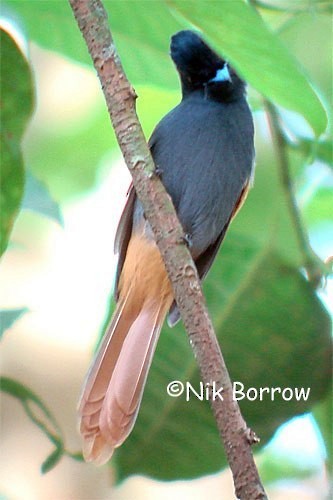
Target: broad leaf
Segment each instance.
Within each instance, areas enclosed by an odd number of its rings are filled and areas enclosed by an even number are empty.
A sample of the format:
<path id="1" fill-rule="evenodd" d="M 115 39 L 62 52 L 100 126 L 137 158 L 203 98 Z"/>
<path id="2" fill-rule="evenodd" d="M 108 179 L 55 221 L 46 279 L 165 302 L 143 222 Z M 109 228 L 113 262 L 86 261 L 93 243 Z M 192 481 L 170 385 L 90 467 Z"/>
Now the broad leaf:
<path id="1" fill-rule="evenodd" d="M 10 233 L 22 199 L 24 182 L 24 172 L 20 144 L 22 134 L 32 111 L 33 99 L 32 80 L 29 65 L 15 42 L 6 32 L 1 30 L 0 35 L 1 67 L 1 129 L 0 142 L 2 153 L 1 157 L 2 169 L 1 175 L 0 208 L 1 215 L 0 224 L 0 257 L 6 249 Z"/>
<path id="2" fill-rule="evenodd" d="M 94 187 L 99 181 L 98 173 L 103 160 L 103 166 L 107 165 L 111 166 L 122 155 L 119 151 L 103 99 L 101 95 L 91 116 L 80 126 L 66 134 L 51 127 L 46 127 L 31 141 L 26 141 L 24 145 L 26 158 L 33 175 L 49 187 L 54 197 L 60 201 Z M 137 103 L 138 114 L 148 137 L 161 116 L 169 111 L 179 101 L 179 92 L 172 92 L 164 90 L 138 86 L 136 90 L 139 96 Z"/>
<path id="3" fill-rule="evenodd" d="M 108 12 L 112 32 L 126 72 L 134 84 L 146 83 L 157 84 L 163 86 L 175 86 L 177 82 L 177 77 L 172 70 L 172 64 L 169 57 L 169 39 L 171 34 L 182 29 L 182 24 L 177 21 L 164 1 L 152 2 L 148 1 L 130 2 L 119 0 L 108 0 L 102 1 Z M 61 53 L 72 58 L 85 63 L 91 65 L 91 59 L 78 28 L 71 9 L 67 0 L 27 2 L 23 1 L 7 0 L 4 3 L 7 8 L 7 15 L 14 17 L 21 16 L 23 27 L 29 37 L 44 47 Z M 58 29 L 50 30 L 50 26 L 57 26 Z M 170 71 L 165 71 L 168 66 Z"/>
<path id="4" fill-rule="evenodd" d="M 287 108 L 298 112 L 303 115 L 313 129 L 317 136 L 326 130 L 327 120 L 326 113 L 316 93 L 309 83 L 308 78 L 288 50 L 268 28 L 253 7 L 241 0 L 226 1 L 220 2 L 201 1 L 201 2 L 169 0 L 168 4 L 174 7 L 177 13 L 181 14 L 193 25 L 201 29 L 205 35 L 225 56 L 243 76 L 245 80 L 269 99 Z"/>
<path id="5" fill-rule="evenodd" d="M 243 414 L 248 423 L 262 439 L 261 444 L 265 444 L 280 424 L 295 415 L 309 410 L 315 402 L 323 398 L 328 389 L 330 368 L 330 322 L 327 314 L 311 286 L 298 271 L 286 264 L 267 247 L 265 251 L 259 249 L 247 239 L 237 237 L 233 234 L 228 236 L 223 248 L 206 283 L 205 292 L 221 347 L 233 380 L 243 383 L 246 388 L 275 387 L 310 388 L 308 401 L 283 401 L 280 396 L 273 402 L 266 396 L 263 401 L 240 401 Z M 132 474 L 142 474 L 161 479 L 176 479 L 193 477 L 217 471 L 226 464 L 224 454 L 208 401 L 199 401 L 193 395 L 187 403 L 184 393 L 179 399 L 168 396 L 166 392 L 167 385 L 174 380 L 189 382 L 198 390 L 200 381 L 196 362 L 191 351 L 186 335 L 180 325 L 172 330 L 165 328 L 161 335 L 136 426 L 128 439 L 115 455 L 120 480 Z"/>
<path id="6" fill-rule="evenodd" d="M 332 225 L 333 201 L 333 191 L 332 187 L 320 187 L 303 210 L 303 215 L 304 219 L 308 225 L 319 224 L 327 224 L 327 231 L 330 232 L 329 225 Z"/>
<path id="7" fill-rule="evenodd" d="M 310 124 L 318 136 L 326 129 L 327 119 L 325 110 L 303 71 L 280 41 L 268 28 L 253 8 L 241 0 L 213 2 L 209 1 L 186 2 L 173 0 L 154 2 L 143 1 L 139 2 L 110 1 L 106 0 L 104 4 L 108 11 L 111 28 L 128 77 L 135 85 L 148 82 L 163 86 L 175 86 L 177 79 L 168 55 L 170 36 L 182 28 L 195 26 L 202 30 L 207 38 L 228 58 L 250 84 L 268 98 L 287 108 L 301 113 Z M 63 53 L 79 60 L 90 63 L 87 51 L 66 0 L 55 2 L 38 2 L 38 8 L 32 8 L 32 3 L 6 1 L 6 5 L 22 16 L 30 37 L 46 47 Z M 49 30 L 49 25 L 59 26 L 62 30 Z"/>

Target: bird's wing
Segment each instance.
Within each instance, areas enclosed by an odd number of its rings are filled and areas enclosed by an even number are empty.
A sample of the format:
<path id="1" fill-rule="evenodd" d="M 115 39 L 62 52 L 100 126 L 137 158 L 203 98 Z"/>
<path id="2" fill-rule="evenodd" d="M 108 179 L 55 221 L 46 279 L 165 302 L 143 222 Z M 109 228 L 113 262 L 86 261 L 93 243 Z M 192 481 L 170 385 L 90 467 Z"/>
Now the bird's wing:
<path id="1" fill-rule="evenodd" d="M 231 222 L 238 212 L 243 204 L 247 196 L 251 183 L 251 179 L 249 179 L 245 185 L 230 217 L 216 241 L 206 249 L 206 251 L 197 258 L 195 262 L 200 280 L 203 281 L 205 278 L 217 254 L 229 226 Z M 169 326 L 174 326 L 178 322 L 180 318 L 180 314 L 177 305 L 174 300 L 169 311 L 167 319 Z"/>
<path id="2" fill-rule="evenodd" d="M 128 244 L 131 236 L 133 223 L 133 219 L 134 205 L 136 197 L 136 193 L 132 182 L 128 190 L 126 203 L 119 221 L 116 233 L 114 245 L 114 252 L 119 255 L 118 260 L 116 275 L 115 286 L 115 298 L 117 301 L 118 295 L 118 285 L 120 276 L 123 266 L 126 255 Z"/>

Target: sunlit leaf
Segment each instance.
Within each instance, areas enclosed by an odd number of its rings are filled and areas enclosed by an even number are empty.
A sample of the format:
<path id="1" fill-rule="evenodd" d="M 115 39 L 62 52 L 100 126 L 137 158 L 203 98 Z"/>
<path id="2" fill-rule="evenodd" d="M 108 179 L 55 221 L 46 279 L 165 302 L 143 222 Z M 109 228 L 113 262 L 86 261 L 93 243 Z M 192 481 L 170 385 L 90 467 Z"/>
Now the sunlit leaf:
<path id="1" fill-rule="evenodd" d="M 28 164 L 35 176 L 50 188 L 51 192 L 56 199 L 61 201 L 78 193 L 92 188 L 98 181 L 98 173 L 101 166 L 101 159 L 109 158 L 108 163 L 111 167 L 114 161 L 121 157 L 110 122 L 105 105 L 101 99 L 96 105 L 95 112 L 91 118 L 87 120 L 84 127 L 80 127 L 70 135 L 70 140 L 62 134 L 55 133 L 53 129 L 45 129 L 29 143 L 25 143 L 25 152 Z M 138 113 L 148 137 L 154 127 L 160 118 L 176 104 L 179 99 L 179 92 L 173 92 L 159 89 L 137 86 L 136 90 L 138 94 L 137 107 Z"/>
<path id="2" fill-rule="evenodd" d="M 161 1 L 150 1 L 130 2 L 119 0 L 106 0 L 102 2 L 107 9 L 114 38 L 127 74 L 134 84 L 150 83 L 168 87 L 177 85 L 177 77 L 172 68 L 172 64 L 168 55 L 170 35 L 182 28 L 182 24 L 171 14 L 165 2 Z M 29 37 L 44 47 L 61 53 L 72 58 L 91 65 L 91 60 L 84 42 L 78 28 L 68 1 L 64 0 L 49 2 L 18 2 L 11 0 L 5 0 L 8 16 L 11 12 L 14 19 L 18 13 L 22 20 L 23 27 L 26 31 Z M 56 26 L 60 29 L 50 30 L 49 26 Z"/>
<path id="3" fill-rule="evenodd" d="M 10 233 L 22 199 L 24 182 L 24 170 L 20 147 L 20 139 L 32 111 L 33 99 L 32 80 L 29 65 L 13 39 L 6 32 L 1 30 L 0 35 L 1 67 L 1 128 L 0 143 L 2 152 L 1 157 L 1 170 L 0 209 L 1 214 L 0 223 L 0 256 L 4 252 L 7 246 Z"/>
<path id="4" fill-rule="evenodd" d="M 215 2 L 207 1 L 196 2 L 190 1 L 186 2 L 174 0 L 169 0 L 168 4 L 173 7 L 191 23 L 201 29 L 205 35 L 230 61 L 245 79 L 249 83 L 269 99 L 287 108 L 302 114 L 317 135 L 323 133 L 327 124 L 326 113 L 320 100 L 309 82 L 308 78 L 288 50 L 267 27 L 261 18 L 249 4 L 241 0 Z"/>
<path id="5" fill-rule="evenodd" d="M 318 189 L 316 193 L 306 205 L 303 211 L 303 215 L 304 219 L 308 225 L 321 223 L 325 221 L 331 223 L 332 223 L 333 203 L 333 191 L 332 187 L 323 187 Z"/>
<path id="6" fill-rule="evenodd" d="M 241 0 L 215 2 L 211 1 L 186 1 L 168 0 L 164 2 L 127 2 L 116 0 L 103 2 L 108 10 L 111 28 L 126 71 L 131 81 L 135 84 L 149 82 L 164 86 L 175 85 L 177 80 L 168 55 L 170 35 L 183 28 L 195 26 L 201 29 L 208 38 L 232 63 L 250 84 L 270 99 L 289 109 L 300 112 L 307 120 L 318 136 L 326 129 L 327 119 L 325 110 L 304 73 L 287 49 L 269 29 L 251 6 Z M 49 2 L 39 2 L 38 9 L 31 8 L 31 4 L 6 0 L 6 4 L 12 9 L 20 13 L 31 38 L 48 48 L 59 51 L 76 59 L 90 63 L 89 57 L 74 20 L 67 1 Z M 56 30 L 51 34 L 47 26 L 51 25 L 61 26 L 61 31 Z M 131 22 L 135 16 L 135 23 Z"/>

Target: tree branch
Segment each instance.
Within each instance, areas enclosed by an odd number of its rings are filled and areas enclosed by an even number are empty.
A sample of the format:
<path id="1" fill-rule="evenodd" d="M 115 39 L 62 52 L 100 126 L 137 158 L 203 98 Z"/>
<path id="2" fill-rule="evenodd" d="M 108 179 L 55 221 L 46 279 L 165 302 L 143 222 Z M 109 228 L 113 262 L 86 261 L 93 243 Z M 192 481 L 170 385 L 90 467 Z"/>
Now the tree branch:
<path id="1" fill-rule="evenodd" d="M 187 247 L 184 243 L 184 235 L 171 200 L 155 172 L 154 164 L 135 111 L 135 102 L 136 94 L 126 78 L 114 45 L 108 24 L 106 12 L 100 0 L 69 0 L 80 29 L 84 37 L 102 85 L 109 112 L 119 145 L 132 176 L 137 195 L 144 208 L 145 215 L 151 226 L 173 287 L 175 298 L 191 343 L 196 358 L 200 367 L 202 380 L 206 385 L 214 381 L 217 388 L 223 387 L 223 402 L 218 398 L 210 401 L 233 475 L 237 497 L 246 500 L 266 498 L 253 458 L 250 445 L 257 440 L 242 418 L 237 402 L 233 400 L 231 382 L 208 314 L 197 271 Z"/>

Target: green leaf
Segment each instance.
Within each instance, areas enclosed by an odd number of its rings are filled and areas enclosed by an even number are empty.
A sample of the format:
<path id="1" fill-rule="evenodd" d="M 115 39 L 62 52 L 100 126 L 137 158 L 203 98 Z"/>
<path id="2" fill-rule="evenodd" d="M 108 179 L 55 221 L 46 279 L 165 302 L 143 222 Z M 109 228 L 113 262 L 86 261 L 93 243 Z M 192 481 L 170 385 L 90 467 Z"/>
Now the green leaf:
<path id="1" fill-rule="evenodd" d="M 13 324 L 24 314 L 29 310 L 26 308 L 17 308 L 19 309 L 14 309 L 0 310 L 0 339 L 1 339 L 6 330 L 10 329 Z"/>
<path id="2" fill-rule="evenodd" d="M 1 123 L 10 141 L 13 137 L 18 140 L 22 136 L 33 109 L 33 86 L 31 73 L 29 65 L 26 59 L 14 40 L 6 31 L 0 30 L 2 75 L 1 84 L 2 103 L 1 110 Z M 13 112 L 14 108 L 17 112 Z"/>
<path id="3" fill-rule="evenodd" d="M 100 180 L 98 174 L 101 163 L 111 165 L 120 155 L 104 102 L 101 97 L 96 104 L 93 115 L 77 128 L 66 134 L 61 131 L 46 128 L 42 130 L 32 140 L 25 144 L 25 154 L 27 163 L 35 176 L 47 185 L 56 199 L 61 201 L 85 190 L 93 188 Z M 162 114 L 170 110 L 179 100 L 179 92 L 173 92 L 141 86 L 136 88 L 139 97 L 137 101 L 137 110 L 148 137 Z"/>
<path id="4" fill-rule="evenodd" d="M 46 185 L 29 172 L 27 172 L 25 185 L 24 196 L 22 202 L 22 208 L 36 212 L 49 218 L 53 219 L 63 226 L 63 218 L 58 203 L 52 198 Z"/>
<path id="5" fill-rule="evenodd" d="M 332 3 L 327 1 L 330 11 L 323 9 L 320 13 L 320 7 L 321 1 L 311 5 L 306 2 L 304 12 L 295 16 L 291 19 L 289 14 L 286 12 L 284 17 L 286 22 L 279 33 L 285 45 L 292 50 L 293 54 L 311 76 L 312 82 L 316 89 L 320 89 L 320 95 L 326 105 L 326 110 L 329 110 L 329 104 L 331 100 L 332 90 L 331 62 L 332 58 L 332 43 L 331 37 L 332 33 Z M 321 6 L 324 7 L 325 0 Z M 329 39 L 331 43 L 327 43 Z"/>
<path id="6" fill-rule="evenodd" d="M 80 127 L 76 127 L 73 131 L 65 135 L 60 131 L 49 128 L 39 131 L 33 139 L 25 144 L 25 154 L 27 162 L 33 175 L 49 188 L 55 198 L 61 202 L 65 199 L 76 195 L 94 187 L 97 181 L 97 174 L 101 159 L 105 157 L 109 151 L 113 151 L 113 160 L 119 153 L 115 151 L 116 143 L 105 105 L 105 103 L 96 103 L 95 115 L 89 118 Z"/>
<path id="7" fill-rule="evenodd" d="M 146 83 L 155 84 L 165 87 L 176 86 L 178 79 L 173 69 L 169 56 L 169 40 L 171 34 L 182 29 L 182 25 L 170 12 L 165 2 L 128 2 L 121 0 L 105 0 L 103 3 L 108 12 L 111 29 L 127 75 L 135 85 Z M 4 3 L 7 7 L 8 16 L 12 12 L 13 17 L 20 15 L 28 36 L 45 48 L 56 51 L 84 63 L 91 65 L 91 60 L 67 0 L 59 0 L 55 2 L 35 2 L 36 8 L 32 7 L 33 3 L 6 0 Z M 58 30 L 50 30 L 49 26 L 57 26 Z"/>
<path id="8" fill-rule="evenodd" d="M 332 439 L 333 431 L 332 425 L 333 421 L 333 411 L 332 390 L 327 396 L 325 400 L 318 404 L 313 410 L 313 414 L 315 418 L 323 438 L 325 445 L 327 455 L 326 459 L 327 465 L 327 469 L 328 473 L 332 476 L 333 470 L 333 443 Z"/>
<path id="9" fill-rule="evenodd" d="M 90 64 L 89 55 L 77 26 L 70 6 L 68 0 L 48 1 L 31 0 L 31 2 L 12 0 L 5 0 L 2 4 L 2 15 L 11 20 L 21 29 L 28 39 L 30 38 L 44 47 L 64 54 L 72 58 Z M 55 27 L 58 29 L 50 29 L 50 25 Z"/>
<path id="10" fill-rule="evenodd" d="M 201 1 L 201 2 L 169 0 L 168 4 L 174 7 L 176 13 L 183 16 L 191 24 L 201 29 L 209 41 L 226 57 L 245 79 L 250 84 L 270 100 L 299 113 L 306 119 L 318 136 L 325 131 L 327 124 L 327 118 L 325 110 L 318 96 L 315 92 L 303 70 L 287 49 L 274 34 L 270 31 L 254 8 L 241 0 L 214 2 Z"/>
<path id="11" fill-rule="evenodd" d="M 14 222 L 19 210 L 24 188 L 24 168 L 19 146 L 17 141 L 9 139 L 4 127 L 1 123 L 0 142 L 2 151 L 1 158 L 2 168 L 0 183 L 0 210 L 1 214 L 0 223 L 0 257 L 5 251 L 8 245 L 10 235 Z"/>
<path id="12" fill-rule="evenodd" d="M 70 452 L 65 447 L 61 429 L 53 415 L 36 393 L 26 386 L 15 380 L 7 377 L 0 377 L 0 387 L 1 391 L 14 397 L 20 401 L 24 410 L 29 418 L 47 437 L 55 447 L 55 448 L 42 464 L 40 469 L 44 475 L 58 464 L 63 455 L 65 455 L 77 461 L 83 461 L 82 453 L 78 452 Z M 38 413 L 35 411 L 37 406 Z"/>
<path id="13" fill-rule="evenodd" d="M 308 226 L 320 223 L 329 222 L 327 223 L 332 224 L 333 198 L 333 192 L 332 187 L 320 187 L 316 192 L 309 202 L 305 206 L 302 211 L 304 219 Z"/>
<path id="14" fill-rule="evenodd" d="M 28 404 L 32 402 L 37 406 L 44 416 L 57 432 L 60 432 L 59 426 L 51 413 L 46 406 L 38 396 L 30 389 L 26 386 L 15 380 L 7 377 L 0 377 L 0 382 L 1 390 L 6 393 L 10 395 L 19 399 L 22 404 Z M 38 426 L 40 423 L 40 419 L 34 417 L 33 420 Z M 53 437 L 53 433 L 49 431 L 47 433 Z M 41 425 L 45 428 L 44 424 Z M 25 411 L 27 408 L 25 406 Z"/>
<path id="15" fill-rule="evenodd" d="M 2 74 L 0 91 L 1 95 L 1 128 L 0 143 L 2 151 L 2 166 L 0 196 L 0 210 L 1 214 L 0 225 L 0 254 L 1 256 L 7 247 L 10 233 L 22 199 L 24 182 L 24 174 L 23 163 L 20 148 L 20 140 L 32 110 L 33 101 L 32 80 L 29 65 L 14 41 L 5 31 L 0 31 L 1 69 Z"/>
<path id="16" fill-rule="evenodd" d="M 128 77 L 134 84 L 147 83 L 175 87 L 177 78 L 168 55 L 170 35 L 183 28 L 195 26 L 201 29 L 209 41 L 228 58 L 249 83 L 269 99 L 287 108 L 302 114 L 312 127 L 316 134 L 320 135 L 326 129 L 327 117 L 322 104 L 304 72 L 288 50 L 270 30 L 252 7 L 241 0 L 210 2 L 205 1 L 187 2 L 172 0 L 165 2 L 127 2 L 115 0 L 104 2 L 109 14 L 111 28 Z M 67 1 L 49 2 L 38 2 L 38 9 L 34 9 L 26 2 L 15 2 L 7 0 L 6 4 L 9 9 L 20 14 L 30 37 L 42 45 L 84 62 L 91 64 L 86 48 L 80 35 Z M 51 24 L 62 28 L 52 32 L 48 29 Z"/>
<path id="17" fill-rule="evenodd" d="M 64 451 L 62 447 L 58 447 L 48 456 L 42 464 L 41 466 L 41 470 L 42 474 L 45 474 L 51 470 L 56 466 L 63 456 L 64 455 Z"/>
<path id="18" fill-rule="evenodd" d="M 302 138 L 297 141 L 297 143 L 289 142 L 289 146 L 297 151 L 302 154 L 305 158 L 317 159 L 333 168 L 333 146 L 331 140 L 321 141 L 313 141 L 309 139 Z"/>
<path id="19" fill-rule="evenodd" d="M 31 389 L 17 381 L 6 377 L 0 377 L 0 390 L 18 399 L 21 403 L 28 417 L 48 438 L 56 447 L 56 450 L 42 463 L 42 470 L 44 473 L 54 467 L 64 453 L 64 445 L 61 430 L 52 414 L 43 402 Z M 34 404 L 42 414 L 43 420 L 35 411 Z"/>
<path id="20" fill-rule="evenodd" d="M 327 317 L 314 292 L 294 268 L 300 261 L 295 238 L 276 171 L 272 166 L 272 155 L 262 156 L 257 169 L 256 184 L 244 209 L 233 224 L 221 254 L 206 286 L 223 350 L 228 357 L 233 375 L 249 385 L 261 382 L 296 384 L 315 377 L 313 399 L 319 399 L 326 386 L 322 376 L 328 363 L 324 353 L 327 348 Z M 165 396 L 166 384 L 175 379 L 199 383 L 196 366 L 184 332 L 180 326 L 173 330 L 165 330 L 162 335 L 138 423 L 129 441 L 117 453 L 120 465 L 119 474 L 122 479 L 128 474 L 140 472 L 166 478 L 191 477 L 214 471 L 225 463 L 208 403 L 191 401 L 187 403 Z M 164 2 L 122 2 L 107 2 L 112 30 L 127 73 L 135 85 L 142 82 L 178 88 L 177 76 L 168 55 L 170 34 L 189 25 L 179 14 L 168 10 Z M 97 161 L 115 142 L 108 128 L 107 114 L 98 111 L 95 121 L 86 123 L 82 129 L 68 138 L 48 136 L 42 146 L 31 142 L 29 154 L 35 161 L 28 161 L 41 180 L 53 177 L 59 189 L 83 189 L 94 184 Z M 6 2 L 24 18 L 30 37 L 44 46 L 91 64 L 84 44 L 66 0 L 55 2 Z M 251 404 L 245 406 L 244 415 L 266 441 L 277 426 L 291 415 L 304 410 L 302 405 L 292 406 L 293 402 L 279 409 L 274 403 L 267 411 L 264 404 L 257 409 Z M 137 103 L 146 117 L 148 109 L 152 111 L 146 120 L 147 130 L 152 128 L 160 114 L 167 92 L 148 93 Z M 225 50 L 216 26 L 224 26 L 223 16 L 213 20 L 209 8 L 233 8 L 233 2 L 210 3 L 202 19 L 207 15 L 210 23 L 210 39 L 219 51 Z M 235 55 L 241 71 L 245 64 L 243 50 L 256 61 L 256 56 L 244 44 Z M 232 30 L 245 29 L 242 19 L 238 19 Z M 266 60 L 268 66 L 279 73 L 280 83 L 282 69 Z M 256 39 L 250 39 L 249 44 L 262 51 Z M 255 63 L 250 71 L 258 71 L 257 79 L 264 79 Z M 273 86 L 274 73 L 266 75 Z M 179 99 L 179 94 L 170 94 L 170 99 Z M 263 64 L 263 55 L 260 51 L 259 66 Z M 60 30 L 50 30 L 49 26 L 57 26 Z M 236 238 L 238 231 L 246 236 Z M 262 254 L 258 246 L 266 249 Z M 304 364 L 308 367 L 304 375 Z"/>
<path id="21" fill-rule="evenodd" d="M 233 222 L 228 232 L 235 231 L 247 237 L 251 240 L 255 240 L 258 246 L 266 247 L 270 241 L 271 247 L 283 260 L 296 267 L 303 265 L 303 258 L 300 252 L 299 245 L 286 200 L 286 195 L 280 179 L 280 173 L 276 161 L 276 157 L 272 157 L 270 150 L 257 148 L 257 161 L 255 173 L 254 186 L 250 191 L 245 205 Z"/>
<path id="22" fill-rule="evenodd" d="M 247 422 L 262 439 L 261 446 L 268 441 L 278 426 L 293 416 L 309 410 L 315 402 L 324 397 L 328 389 L 330 368 L 330 320 L 312 287 L 297 270 L 287 264 L 272 251 L 269 244 L 263 252 L 254 242 L 231 232 L 228 237 L 205 284 L 205 294 L 226 362 L 233 380 L 243 383 L 246 388 L 274 387 L 311 388 L 308 401 L 283 401 L 280 397 L 273 401 L 266 397 L 263 401 L 240 401 L 243 415 Z M 182 327 L 178 325 L 174 330 L 164 328 L 157 349 L 137 422 L 131 435 L 115 455 L 120 481 L 132 474 L 142 474 L 165 480 L 195 477 L 215 472 L 224 466 L 226 462 L 209 404 L 192 397 L 188 403 L 184 397 L 172 398 L 166 394 L 167 385 L 174 380 L 191 383 L 193 387 L 199 389 L 200 380 L 195 360 Z"/>
<path id="23" fill-rule="evenodd" d="M 258 465 L 260 477 L 264 485 L 265 484 L 270 484 L 279 481 L 293 480 L 298 479 L 305 479 L 312 475 L 316 472 L 313 466 L 308 465 L 301 462 L 297 462 L 293 459 L 289 459 L 289 457 L 285 455 L 281 456 L 271 451 L 268 446 L 260 455 L 260 459 L 256 461 Z"/>

